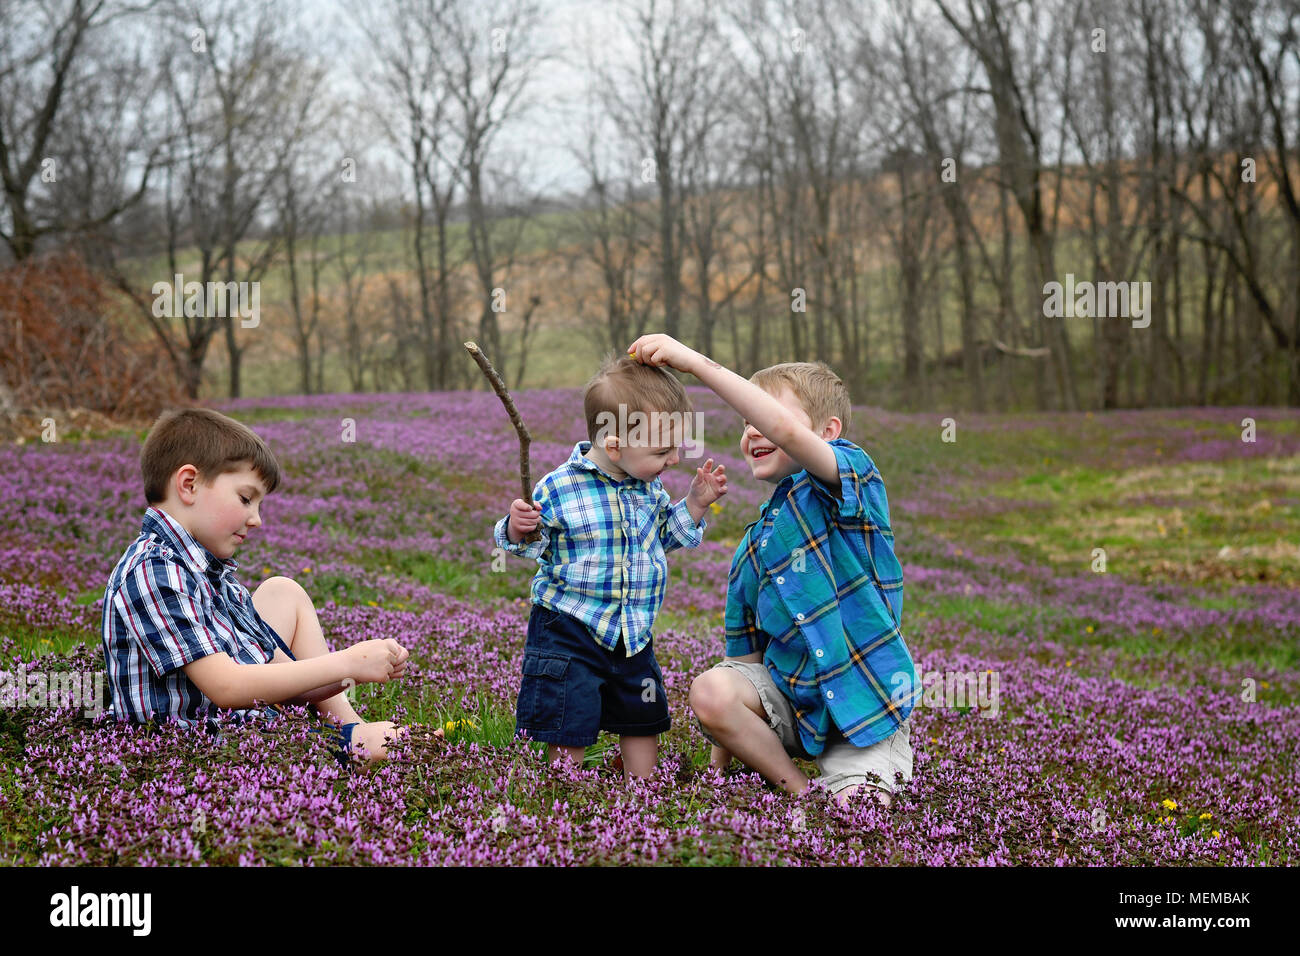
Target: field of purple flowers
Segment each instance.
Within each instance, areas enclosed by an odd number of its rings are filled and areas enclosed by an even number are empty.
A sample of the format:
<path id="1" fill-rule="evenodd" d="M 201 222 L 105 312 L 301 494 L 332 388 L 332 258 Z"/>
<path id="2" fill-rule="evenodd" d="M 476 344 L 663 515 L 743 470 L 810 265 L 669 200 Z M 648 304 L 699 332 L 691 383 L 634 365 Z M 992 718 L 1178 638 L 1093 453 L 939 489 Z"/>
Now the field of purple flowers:
<path id="1" fill-rule="evenodd" d="M 385 766 L 342 771 L 302 720 L 215 737 L 88 719 L 79 708 L 0 708 L 0 864 L 944 864 L 1137 865 L 1295 864 L 1300 845 L 1300 421 L 1284 411 L 1237 409 L 960 418 L 945 436 L 941 417 L 856 409 L 850 436 L 871 453 L 885 477 L 906 585 L 904 632 L 922 673 L 996 676 L 996 706 L 929 695 L 914 717 L 915 779 L 888 810 L 865 796 L 844 809 L 779 793 L 749 773 L 714 774 L 686 701 L 690 680 L 722 655 L 723 587 L 732 550 L 764 495 L 737 454 L 739 418 L 698 389 L 707 453 L 725 463 L 733 480 L 699 550 L 671 555 L 672 581 L 655 636 L 674 721 L 655 778 L 622 788 L 612 741 L 601 740 L 581 771 L 550 771 L 536 747 L 511 739 L 532 565 L 494 558 L 490 528 L 517 492 L 517 444 L 495 396 L 485 393 L 253 399 L 220 406 L 264 435 L 281 460 L 287 481 L 263 508 L 264 523 L 237 557 L 246 586 L 283 573 L 308 588 L 333 646 L 391 636 L 410 649 L 414 666 L 404 680 L 357 696 L 362 715 L 422 726 Z M 0 671 L 100 671 L 100 608 L 107 572 L 138 530 L 143 504 L 137 461 L 141 433 L 35 437 L 0 449 Z M 524 392 L 518 404 L 534 432 L 534 477 L 562 462 L 583 430 L 575 391 Z M 675 498 L 686 492 L 692 460 L 664 478 Z M 1255 419 L 1254 441 L 1242 441 L 1244 417 Z"/>

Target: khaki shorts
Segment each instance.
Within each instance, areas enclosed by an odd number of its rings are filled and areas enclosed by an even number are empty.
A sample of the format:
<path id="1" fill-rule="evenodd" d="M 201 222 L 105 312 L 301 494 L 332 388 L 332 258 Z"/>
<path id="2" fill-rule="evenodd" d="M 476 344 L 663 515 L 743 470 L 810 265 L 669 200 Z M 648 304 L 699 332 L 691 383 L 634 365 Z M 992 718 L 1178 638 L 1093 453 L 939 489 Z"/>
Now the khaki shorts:
<path id="1" fill-rule="evenodd" d="M 802 746 L 790 700 L 780 691 L 763 663 L 724 660 L 714 667 L 735 669 L 747 678 L 757 690 L 772 730 L 777 733 L 786 752 L 793 758 L 814 760 L 820 773 L 819 784 L 833 794 L 853 786 L 866 785 L 876 787 L 890 793 L 896 791 L 895 773 L 901 774 L 904 784 L 912 779 L 913 753 L 910 743 L 910 715 L 893 735 L 865 748 L 854 745 L 837 732 L 820 755 L 811 759 Z M 713 744 L 717 743 L 696 717 L 704 737 Z"/>

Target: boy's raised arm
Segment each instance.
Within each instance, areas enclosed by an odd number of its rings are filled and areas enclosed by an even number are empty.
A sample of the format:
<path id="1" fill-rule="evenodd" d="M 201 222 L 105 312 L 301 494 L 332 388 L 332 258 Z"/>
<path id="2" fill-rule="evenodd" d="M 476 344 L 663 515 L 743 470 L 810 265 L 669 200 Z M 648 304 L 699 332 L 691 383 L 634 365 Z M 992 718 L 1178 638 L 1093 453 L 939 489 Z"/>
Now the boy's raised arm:
<path id="1" fill-rule="evenodd" d="M 737 374 L 663 333 L 640 336 L 629 348 L 629 353 L 646 365 L 665 365 L 692 374 L 717 394 L 769 440 L 816 477 L 834 487 L 839 484 L 839 468 L 834 452 L 828 442 L 799 421 L 773 396 Z"/>

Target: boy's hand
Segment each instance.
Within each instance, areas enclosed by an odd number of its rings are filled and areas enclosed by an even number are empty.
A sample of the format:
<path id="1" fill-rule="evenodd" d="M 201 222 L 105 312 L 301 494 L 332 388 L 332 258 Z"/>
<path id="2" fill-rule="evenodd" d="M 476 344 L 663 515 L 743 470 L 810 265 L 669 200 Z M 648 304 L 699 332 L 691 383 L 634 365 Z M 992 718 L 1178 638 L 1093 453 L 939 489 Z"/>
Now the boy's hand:
<path id="1" fill-rule="evenodd" d="M 510 505 L 507 534 L 512 542 L 517 543 L 539 527 L 541 520 L 541 508 L 534 503 L 517 498 Z"/>
<path id="2" fill-rule="evenodd" d="M 709 458 L 703 467 L 698 467 L 688 492 L 688 505 L 692 503 L 699 505 L 701 509 L 711 504 L 727 493 L 727 479 L 725 473 L 725 465 L 719 464 L 713 468 L 713 459 Z"/>
<path id="3" fill-rule="evenodd" d="M 351 656 L 354 678 L 357 682 L 386 682 L 404 676 L 406 662 L 410 654 L 395 640 L 390 638 L 365 641 L 347 648 L 345 652 Z"/>
<path id="4" fill-rule="evenodd" d="M 642 364 L 653 366 L 668 366 L 683 372 L 693 372 L 693 363 L 700 358 L 699 354 L 670 336 L 660 333 L 641 336 L 629 346 L 628 354 Z"/>

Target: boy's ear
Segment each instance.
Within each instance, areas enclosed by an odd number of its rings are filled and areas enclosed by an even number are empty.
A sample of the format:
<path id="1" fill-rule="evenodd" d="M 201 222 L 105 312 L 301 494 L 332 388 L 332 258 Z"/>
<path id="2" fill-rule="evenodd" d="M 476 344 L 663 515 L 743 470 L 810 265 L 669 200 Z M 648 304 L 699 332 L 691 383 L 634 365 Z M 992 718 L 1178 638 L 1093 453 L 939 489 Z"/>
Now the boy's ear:
<path id="1" fill-rule="evenodd" d="M 621 457 L 621 449 L 619 445 L 619 438 L 615 435 L 607 435 L 604 439 L 604 451 L 611 461 L 616 463 Z"/>
<path id="2" fill-rule="evenodd" d="M 830 441 L 840 437 L 842 430 L 842 422 L 838 417 L 832 416 L 825 424 L 822 429 L 821 437 L 826 441 Z"/>
<path id="3" fill-rule="evenodd" d="M 180 467 L 173 477 L 174 487 L 181 502 L 186 505 L 194 505 L 196 498 L 196 487 L 199 481 L 197 468 L 191 464 L 185 464 Z"/>

